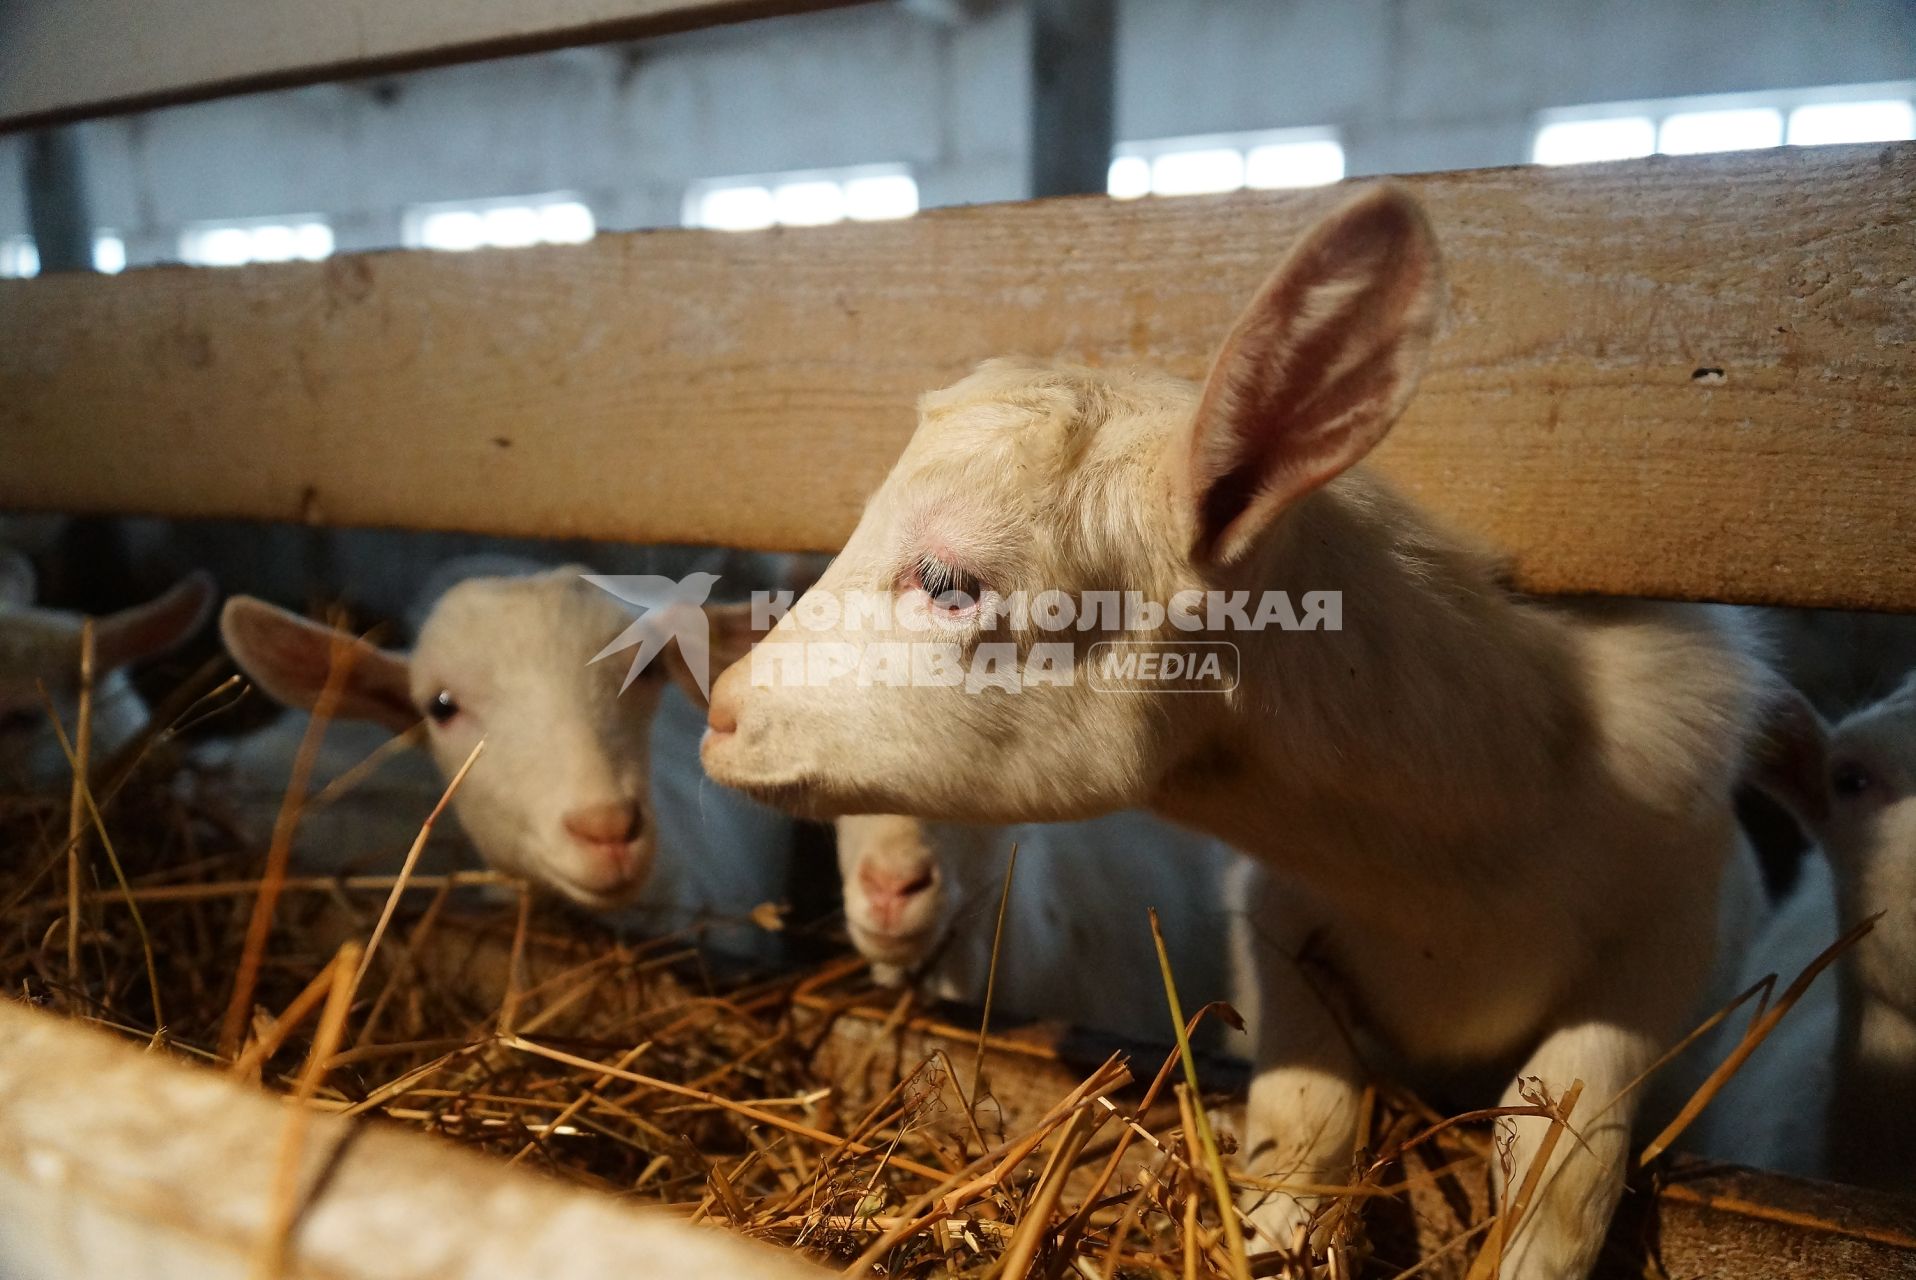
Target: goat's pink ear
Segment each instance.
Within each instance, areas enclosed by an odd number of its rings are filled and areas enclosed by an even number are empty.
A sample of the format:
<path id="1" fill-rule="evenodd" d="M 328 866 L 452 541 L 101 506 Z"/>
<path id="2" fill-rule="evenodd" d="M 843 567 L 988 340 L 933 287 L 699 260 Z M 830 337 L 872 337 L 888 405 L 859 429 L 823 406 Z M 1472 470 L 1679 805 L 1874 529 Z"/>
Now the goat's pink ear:
<path id="1" fill-rule="evenodd" d="M 1818 828 L 1829 817 L 1829 727 L 1801 692 L 1785 686 L 1770 695 L 1763 706 L 1757 735 L 1752 745 L 1747 777 L 1750 783 L 1789 810 L 1812 840 L 1816 838 Z"/>
<path id="2" fill-rule="evenodd" d="M 1241 315 L 1214 362 L 1196 415 L 1189 457 L 1193 527 L 1192 558 L 1198 565 L 1228 563 L 1242 556 L 1286 507 L 1346 470 L 1382 440 L 1414 391 L 1441 306 L 1442 284 L 1435 243 L 1420 207 L 1403 190 L 1387 185 L 1368 189 L 1313 225 Z"/>
<path id="3" fill-rule="evenodd" d="M 715 680 L 724 670 L 747 657 L 752 647 L 767 633 L 752 626 L 752 606 L 748 603 L 732 604 L 706 604 L 703 609 L 709 624 L 709 679 Z M 670 677 L 696 706 L 705 706 L 708 696 L 689 667 L 679 644 L 668 644 L 664 655 Z"/>
<path id="4" fill-rule="evenodd" d="M 36 576 L 31 561 L 23 554 L 11 548 L 0 548 L 0 608 L 22 608 L 32 604 L 36 590 Z"/>
<path id="5" fill-rule="evenodd" d="M 157 599 L 98 618 L 95 628 L 96 662 L 101 670 L 112 670 L 158 657 L 182 645 L 205 624 L 217 592 L 211 576 L 201 571 L 187 575 Z"/>
<path id="6" fill-rule="evenodd" d="M 227 601 L 220 622 L 223 644 L 241 670 L 274 700 L 291 707 L 312 710 L 318 702 L 334 663 L 350 661 L 335 714 L 339 718 L 377 723 L 398 733 L 409 729 L 421 719 L 411 702 L 407 656 L 380 648 L 340 630 L 311 621 L 252 597 L 238 596 Z"/>

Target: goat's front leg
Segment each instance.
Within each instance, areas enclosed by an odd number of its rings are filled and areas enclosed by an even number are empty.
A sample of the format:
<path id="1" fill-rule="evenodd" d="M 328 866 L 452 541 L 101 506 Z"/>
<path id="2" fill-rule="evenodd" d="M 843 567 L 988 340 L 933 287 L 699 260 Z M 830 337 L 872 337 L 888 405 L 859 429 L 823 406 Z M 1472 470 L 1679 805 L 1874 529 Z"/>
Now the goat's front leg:
<path id="1" fill-rule="evenodd" d="M 1341 1184 L 1349 1180 L 1362 1091 L 1362 1073 L 1346 1034 L 1322 995 L 1306 978 L 1299 959 L 1315 922 L 1278 898 L 1267 882 L 1241 900 L 1247 913 L 1241 924 L 1234 960 L 1255 1039 L 1253 1078 L 1247 1099 L 1244 1164 L 1251 1175 L 1272 1184 Z M 1319 1201 L 1318 1195 L 1255 1189 L 1244 1197 L 1245 1212 L 1258 1233 L 1257 1250 L 1292 1247 L 1298 1227 L 1309 1220 Z"/>
<path id="2" fill-rule="evenodd" d="M 1537 1088 L 1559 1103 L 1575 1081 L 1582 1080 L 1583 1090 L 1515 1227 L 1503 1234 L 1503 1280 L 1579 1280 L 1593 1267 L 1624 1185 L 1642 1088 L 1623 1094 L 1679 1036 L 1701 984 L 1709 955 L 1695 940 L 1708 938 L 1708 929 L 1643 929 L 1624 954 L 1611 957 L 1593 981 L 1595 988 L 1567 1005 L 1504 1093 L 1503 1106 L 1522 1106 Z M 1498 1122 L 1515 1140 L 1496 1168 L 1498 1206 L 1508 1214 L 1553 1123 L 1544 1117 L 1521 1117 Z"/>
<path id="3" fill-rule="evenodd" d="M 1636 1108 L 1636 1095 L 1616 1100 L 1620 1091 L 1659 1056 L 1659 1046 L 1623 1026 L 1592 1020 L 1559 1029 L 1547 1037 L 1503 1095 L 1502 1106 L 1527 1106 L 1538 1090 L 1559 1103 L 1575 1080 L 1583 1081 L 1582 1093 L 1512 1234 L 1505 1234 L 1501 1275 L 1506 1280 L 1574 1280 L 1589 1273 L 1623 1188 Z M 1496 1167 L 1498 1209 L 1508 1215 L 1517 1192 L 1523 1187 L 1552 1122 L 1540 1117 L 1520 1117 L 1499 1121 L 1500 1136 L 1515 1135 Z"/>

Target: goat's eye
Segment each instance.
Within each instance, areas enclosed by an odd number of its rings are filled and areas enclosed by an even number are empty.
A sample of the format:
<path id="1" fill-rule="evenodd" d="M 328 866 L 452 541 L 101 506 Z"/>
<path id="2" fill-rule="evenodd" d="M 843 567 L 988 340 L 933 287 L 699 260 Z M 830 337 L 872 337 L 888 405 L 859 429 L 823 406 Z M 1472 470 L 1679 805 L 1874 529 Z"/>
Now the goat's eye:
<path id="1" fill-rule="evenodd" d="M 460 710 L 458 703 L 447 690 L 440 690 L 429 702 L 424 712 L 435 724 L 445 724 L 457 716 Z"/>
<path id="2" fill-rule="evenodd" d="M 983 593 L 982 584 L 976 576 L 931 555 L 923 555 L 913 566 L 911 582 L 926 593 L 934 610 L 947 617 L 960 617 L 975 609 Z"/>
<path id="3" fill-rule="evenodd" d="M 1855 797 L 1869 790 L 1873 781 L 1868 771 L 1859 763 L 1852 761 L 1841 761 L 1832 768 L 1830 784 L 1835 794 L 1844 797 Z"/>
<path id="4" fill-rule="evenodd" d="M 25 734 L 35 729 L 42 719 L 42 714 L 31 708 L 19 708 L 0 712 L 0 735 L 8 736 Z"/>

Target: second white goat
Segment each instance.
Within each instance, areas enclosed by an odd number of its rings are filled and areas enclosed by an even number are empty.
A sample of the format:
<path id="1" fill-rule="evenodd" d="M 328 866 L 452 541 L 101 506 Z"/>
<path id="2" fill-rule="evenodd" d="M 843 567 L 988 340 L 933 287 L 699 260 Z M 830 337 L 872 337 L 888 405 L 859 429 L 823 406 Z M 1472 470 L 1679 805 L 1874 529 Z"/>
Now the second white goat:
<path id="1" fill-rule="evenodd" d="M 880 981 L 898 983 L 922 967 L 919 980 L 932 996 L 973 1004 L 984 1002 L 1006 869 L 1014 843 L 1018 850 L 1000 951 L 992 1008 L 1017 1017 L 1053 1020 L 1146 1041 L 1165 1042 L 1173 1034 L 1145 909 L 1157 909 L 1186 1016 L 1201 1003 L 1225 995 L 1223 878 L 1236 855 L 1219 843 L 1143 815 L 1124 813 L 1078 823 L 969 827 L 893 815 L 842 817 L 836 823 L 848 931 Z"/>

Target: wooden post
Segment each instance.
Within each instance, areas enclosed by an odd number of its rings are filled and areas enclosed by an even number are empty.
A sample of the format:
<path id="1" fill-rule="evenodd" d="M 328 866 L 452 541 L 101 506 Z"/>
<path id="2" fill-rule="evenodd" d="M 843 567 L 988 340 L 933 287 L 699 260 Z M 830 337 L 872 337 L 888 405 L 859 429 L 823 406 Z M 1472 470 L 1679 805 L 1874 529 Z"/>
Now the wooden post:
<path id="1" fill-rule="evenodd" d="M 30 135 L 26 164 L 26 192 L 29 220 L 42 272 L 89 271 L 93 269 L 92 238 L 93 230 L 84 183 L 83 162 L 79 139 L 74 129 L 47 128 Z"/>
<path id="2" fill-rule="evenodd" d="M 1030 0 L 1030 76 L 1031 112 L 1029 150 L 1030 196 L 1038 197 L 1104 193 L 1113 142 L 1116 24 L 1114 0 Z"/>

